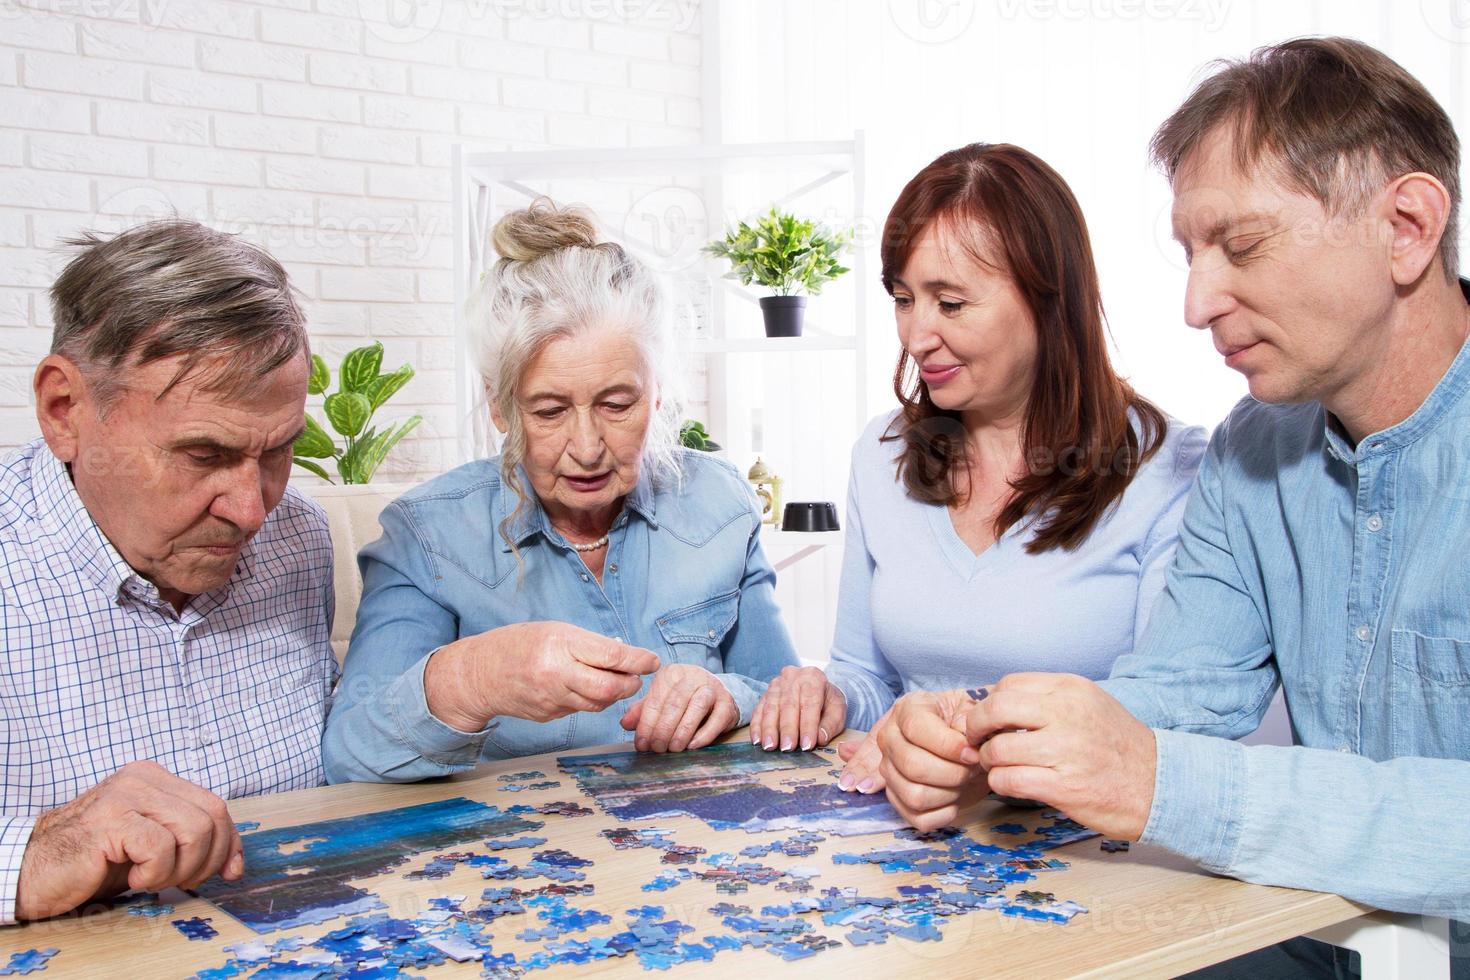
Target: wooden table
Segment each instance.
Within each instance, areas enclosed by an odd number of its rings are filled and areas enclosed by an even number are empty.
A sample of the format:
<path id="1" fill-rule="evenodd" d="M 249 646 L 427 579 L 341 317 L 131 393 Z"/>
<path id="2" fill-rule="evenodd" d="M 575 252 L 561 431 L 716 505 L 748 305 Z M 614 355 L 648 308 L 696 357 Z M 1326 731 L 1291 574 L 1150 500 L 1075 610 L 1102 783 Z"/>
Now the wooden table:
<path id="1" fill-rule="evenodd" d="M 1032 922 L 981 909 L 946 921 L 940 942 L 914 942 L 891 937 L 885 945 L 848 946 L 789 964 L 761 949 L 721 951 L 712 962 L 678 964 L 669 972 L 672 977 L 730 977 L 736 970 L 849 977 L 1024 977 L 1109 975 L 1170 976 L 1283 940 L 1357 919 L 1368 910 L 1334 895 L 1254 885 L 1202 873 L 1186 861 L 1153 847 L 1135 845 L 1126 853 L 1103 853 L 1096 838 L 1051 851 L 1071 867 L 1042 873 L 1032 885 L 1088 908 L 1066 925 Z M 616 850 L 598 831 L 623 823 L 600 812 L 548 755 L 489 765 L 455 779 L 410 785 L 345 785 L 231 801 L 236 821 L 253 820 L 270 829 L 462 796 L 501 807 L 574 799 L 594 809 L 592 817 L 537 816 L 548 844 L 596 862 L 586 871 L 597 892 L 569 904 L 606 911 L 614 922 L 567 938 L 612 934 L 624 927 L 623 909 L 652 904 L 696 928 L 690 939 L 723 930 L 707 908 L 722 900 L 750 906 L 757 916 L 762 905 L 788 903 L 794 896 L 757 884 L 741 896 L 718 894 L 713 883 L 691 880 L 664 892 L 644 892 L 640 885 L 671 869 L 654 849 Z M 14 950 L 59 948 L 41 980 L 75 976 L 180 977 L 226 962 L 225 944 L 295 934 L 315 938 L 346 920 L 259 936 L 202 899 L 168 891 L 174 914 L 146 919 L 113 907 L 0 931 L 0 966 Z M 759 860 L 777 869 L 799 864 L 819 868 L 815 896 L 823 887 L 855 885 L 865 894 L 896 895 L 898 885 L 934 881 L 911 873 L 885 874 L 875 864 L 836 865 L 829 856 L 836 851 L 855 853 L 896 843 L 888 834 L 827 838 L 816 855 L 799 859 L 774 853 Z M 436 854 L 422 851 L 396 870 L 364 881 L 397 916 L 410 917 L 424 909 L 430 896 L 467 894 L 471 908 L 484 886 L 536 883 L 486 881 L 464 864 L 443 880 L 409 881 L 402 876 Z M 691 817 L 641 821 L 670 830 L 675 841 L 725 853 L 792 834 L 718 831 Z M 1017 841 L 989 831 L 997 823 L 1015 821 L 1034 828 L 1041 815 L 986 801 L 966 812 L 963 827 L 975 839 L 1013 847 Z M 530 914 L 499 919 L 490 926 L 496 952 L 530 953 L 540 945 L 515 941 L 515 932 L 538 924 Z M 645 976 L 639 962 L 633 956 L 554 969 L 548 975 Z M 498 774 L 539 769 L 562 785 L 542 791 L 505 792 Z M 220 935 L 208 942 L 187 941 L 168 920 L 196 915 L 211 918 Z M 428 970 L 430 976 L 479 976 L 478 965 L 448 963 Z M 771 785 L 794 774 L 829 779 L 825 769 L 765 774 Z M 844 931 L 815 920 L 818 931 L 839 939 Z M 530 858 L 527 851 L 500 852 L 513 862 Z"/>

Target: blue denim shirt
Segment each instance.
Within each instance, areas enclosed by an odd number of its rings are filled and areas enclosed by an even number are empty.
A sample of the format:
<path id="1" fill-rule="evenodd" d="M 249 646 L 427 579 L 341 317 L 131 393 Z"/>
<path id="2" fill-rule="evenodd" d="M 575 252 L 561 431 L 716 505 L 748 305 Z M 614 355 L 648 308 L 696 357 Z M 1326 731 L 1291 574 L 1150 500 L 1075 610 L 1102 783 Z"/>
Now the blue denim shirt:
<path id="1" fill-rule="evenodd" d="M 408 492 L 383 511 L 383 535 L 358 556 L 365 589 L 322 748 L 329 781 L 410 781 L 464 770 L 481 762 L 632 739 L 618 724 L 628 705 L 647 690 L 651 674 L 639 694 L 597 713 L 578 713 L 546 723 L 499 717 L 478 733 L 460 732 L 429 714 L 422 677 L 430 652 L 459 638 L 526 621 L 562 621 L 655 651 L 664 663 L 699 664 L 718 676 L 735 699 L 744 725 L 773 675 L 798 661 L 774 600 L 775 574 L 761 547 L 759 515 L 751 489 L 729 464 L 703 453 L 681 449 L 682 488 L 653 489 L 645 473 L 611 528 L 601 585 L 550 523 L 532 494 L 511 527 L 524 567 L 498 529 L 516 507 L 516 494 L 502 483 L 499 458 L 467 464 Z"/>
<path id="2" fill-rule="evenodd" d="M 1157 767 L 1153 806 L 1142 838 L 1182 853 L 1214 871 L 1251 881 L 1333 892 L 1380 908 L 1460 918 L 1470 915 L 1470 839 L 1461 822 L 1470 810 L 1470 402 L 1470 348 L 1467 343 L 1429 397 L 1407 420 L 1350 446 L 1318 403 L 1272 406 L 1245 399 L 1215 432 L 1183 520 L 1175 563 L 1137 651 L 1120 659 L 1105 687 L 1157 732 Z M 1256 729 L 1279 683 L 1283 689 L 1297 746 L 1244 746 L 1231 740 Z"/>

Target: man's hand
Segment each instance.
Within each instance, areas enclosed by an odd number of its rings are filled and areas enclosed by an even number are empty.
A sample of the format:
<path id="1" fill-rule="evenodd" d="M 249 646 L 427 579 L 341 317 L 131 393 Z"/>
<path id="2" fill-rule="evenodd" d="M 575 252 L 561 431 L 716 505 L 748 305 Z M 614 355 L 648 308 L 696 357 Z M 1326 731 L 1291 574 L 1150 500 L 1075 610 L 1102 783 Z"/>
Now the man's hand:
<path id="1" fill-rule="evenodd" d="M 979 766 L 980 754 L 959 731 L 965 708 L 972 703 L 968 693 L 959 689 L 942 692 L 912 692 L 895 703 L 889 723 L 875 732 L 881 757 L 880 771 L 890 803 L 916 828 L 924 832 L 952 823 L 961 809 L 984 796 L 987 790 L 985 776 Z"/>
<path id="2" fill-rule="evenodd" d="M 640 691 L 643 675 L 655 672 L 661 662 L 656 654 L 562 622 L 531 622 L 506 626 L 461 639 L 436 651 L 429 659 L 424 678 L 427 703 L 431 713 L 446 724 L 465 732 L 477 732 L 496 716 L 523 718 L 542 723 L 580 711 L 597 712 Z"/>
<path id="3" fill-rule="evenodd" d="M 787 666 L 771 681 L 752 715 L 749 728 L 752 743 L 762 745 L 767 750 L 789 751 L 798 747 L 805 750 L 827 743 L 844 729 L 847 704 L 842 691 L 828 681 L 825 672 L 819 668 Z"/>
<path id="4" fill-rule="evenodd" d="M 172 774 L 153 761 L 132 762 L 70 802 L 39 816 L 21 862 L 15 916 L 26 921 L 65 913 L 90 900 L 109 896 L 130 888 L 154 891 L 173 886 L 192 889 L 217 872 L 230 881 L 240 879 L 244 869 L 243 846 L 223 799 Z"/>
<path id="5" fill-rule="evenodd" d="M 1156 764 L 1156 745 L 1153 732 L 1093 681 L 1067 674 L 1027 673 L 1008 675 L 990 689 L 990 696 L 969 708 L 963 718 L 967 741 L 979 747 L 980 762 L 988 771 L 989 787 L 998 794 L 1046 802 L 1085 826 L 1115 839 L 1137 840 L 1145 828 L 1152 805 Z"/>
<path id="6" fill-rule="evenodd" d="M 623 729 L 635 731 L 634 744 L 637 751 L 663 752 L 702 748 L 735 726 L 739 719 L 739 712 L 733 698 L 719 678 L 704 668 L 695 665 L 672 663 L 657 671 L 645 697 L 630 706 L 620 721 Z"/>

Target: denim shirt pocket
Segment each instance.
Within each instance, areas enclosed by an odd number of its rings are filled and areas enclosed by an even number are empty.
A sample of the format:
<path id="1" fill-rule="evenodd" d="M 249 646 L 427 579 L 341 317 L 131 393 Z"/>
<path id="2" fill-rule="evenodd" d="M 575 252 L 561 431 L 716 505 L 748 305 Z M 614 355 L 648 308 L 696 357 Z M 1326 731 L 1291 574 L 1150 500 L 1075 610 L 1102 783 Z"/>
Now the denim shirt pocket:
<path id="1" fill-rule="evenodd" d="M 1462 759 L 1470 755 L 1470 641 L 1424 635 L 1410 630 L 1394 629 L 1391 635 L 1392 670 L 1391 689 L 1393 720 L 1393 755 Z"/>
<path id="2" fill-rule="evenodd" d="M 736 589 L 728 593 L 663 614 L 657 618 L 657 625 L 666 645 L 671 662 L 685 663 L 703 667 L 714 673 L 723 673 L 723 660 L 719 645 L 738 619 L 740 591 Z"/>

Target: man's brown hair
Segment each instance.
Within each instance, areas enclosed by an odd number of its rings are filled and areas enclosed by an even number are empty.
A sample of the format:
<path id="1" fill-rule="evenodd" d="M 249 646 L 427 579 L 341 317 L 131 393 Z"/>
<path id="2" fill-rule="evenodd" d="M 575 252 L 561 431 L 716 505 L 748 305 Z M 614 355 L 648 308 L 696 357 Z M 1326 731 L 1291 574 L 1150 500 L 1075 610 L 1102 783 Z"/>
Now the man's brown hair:
<path id="1" fill-rule="evenodd" d="M 1230 127 L 1236 166 L 1243 171 L 1266 158 L 1291 185 L 1314 197 L 1333 213 L 1350 213 L 1361 207 L 1389 181 L 1408 173 L 1422 172 L 1437 178 L 1449 192 L 1451 208 L 1439 250 L 1447 278 L 1456 277 L 1459 192 L 1459 142 L 1448 115 L 1423 85 L 1387 55 L 1359 41 L 1337 37 L 1307 37 L 1257 49 L 1246 60 L 1222 60 L 1154 134 L 1149 154 L 1172 183 L 1183 160 L 1221 125 Z"/>

